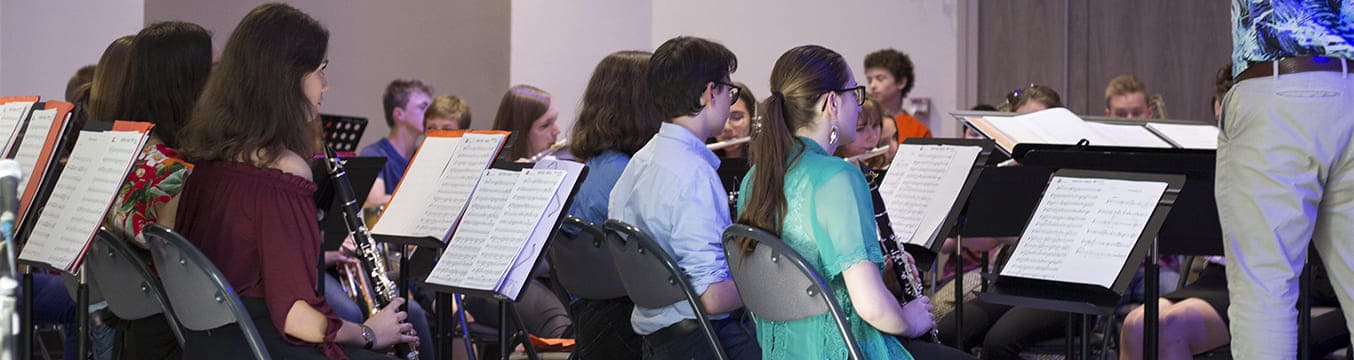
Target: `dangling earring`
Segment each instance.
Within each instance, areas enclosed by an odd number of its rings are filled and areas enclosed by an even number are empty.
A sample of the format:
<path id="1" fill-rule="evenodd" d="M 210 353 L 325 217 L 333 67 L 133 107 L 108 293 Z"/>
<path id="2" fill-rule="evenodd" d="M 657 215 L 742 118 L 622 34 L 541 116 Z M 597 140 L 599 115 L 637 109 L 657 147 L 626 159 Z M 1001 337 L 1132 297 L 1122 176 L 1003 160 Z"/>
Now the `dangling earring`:
<path id="1" fill-rule="evenodd" d="M 830 145 L 836 145 L 838 141 L 838 129 L 836 125 L 833 125 L 829 134 L 828 140 Z"/>

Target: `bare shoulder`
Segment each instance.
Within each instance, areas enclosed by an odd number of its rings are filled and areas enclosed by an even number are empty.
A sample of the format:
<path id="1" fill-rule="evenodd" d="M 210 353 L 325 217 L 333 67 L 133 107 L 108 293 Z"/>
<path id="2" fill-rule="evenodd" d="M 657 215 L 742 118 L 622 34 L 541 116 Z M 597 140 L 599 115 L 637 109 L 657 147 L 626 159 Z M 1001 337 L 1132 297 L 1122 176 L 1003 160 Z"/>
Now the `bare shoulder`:
<path id="1" fill-rule="evenodd" d="M 295 153 L 290 151 L 283 151 L 279 156 L 270 166 L 271 167 L 282 171 L 289 174 L 313 181 L 311 169 L 306 159 Z"/>

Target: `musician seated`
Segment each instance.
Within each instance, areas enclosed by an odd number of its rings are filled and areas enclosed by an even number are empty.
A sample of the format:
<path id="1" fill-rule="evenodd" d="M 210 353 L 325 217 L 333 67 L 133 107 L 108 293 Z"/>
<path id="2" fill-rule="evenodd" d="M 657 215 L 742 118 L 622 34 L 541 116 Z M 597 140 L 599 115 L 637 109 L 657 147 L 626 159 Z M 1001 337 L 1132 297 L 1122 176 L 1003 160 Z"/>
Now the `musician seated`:
<path id="1" fill-rule="evenodd" d="M 387 159 L 384 166 L 366 199 L 366 207 L 376 207 L 386 205 L 407 169 L 410 159 L 421 142 L 424 132 L 424 115 L 431 102 L 432 87 L 417 79 L 396 79 L 387 86 L 382 100 L 385 119 L 390 131 L 388 136 L 361 149 L 358 155 L 372 157 L 383 157 Z"/>
<path id="2" fill-rule="evenodd" d="M 869 96 L 880 103 L 884 112 L 891 114 L 897 134 L 895 139 L 901 143 L 906 139 L 914 137 L 927 138 L 932 137 L 932 133 L 928 126 L 909 114 L 903 107 L 904 101 L 915 85 L 915 68 L 912 61 L 908 55 L 894 49 L 889 48 L 879 50 L 867 55 L 864 60 L 864 64 Z"/>
<path id="3" fill-rule="evenodd" d="M 597 65 L 585 91 L 579 117 L 572 129 L 570 152 L 587 165 L 589 172 L 581 184 L 568 213 L 601 227 L 608 217 L 607 208 L 612 190 L 631 157 L 657 132 L 663 120 L 652 104 L 648 94 L 646 74 L 651 53 L 636 51 L 621 51 L 609 55 Z M 574 352 L 578 359 L 633 359 L 641 357 L 641 338 L 633 332 L 629 324 L 634 305 L 627 296 L 608 300 L 576 299 L 569 304 L 570 311 L 577 323 L 576 333 L 578 342 Z"/>
<path id="4" fill-rule="evenodd" d="M 397 298 L 362 325 L 340 320 L 317 290 L 321 240 L 312 193 L 316 190 L 306 158 L 317 151 L 320 137 L 313 122 L 327 85 L 324 73 L 328 33 L 313 17 L 284 4 L 263 4 L 247 14 L 232 34 L 188 124 L 179 132 L 183 155 L 195 163 L 194 174 L 184 184 L 175 228 L 218 267 L 240 298 L 273 358 L 385 358 L 380 354 L 362 349 L 385 349 L 397 344 L 419 344 L 410 324 L 402 322 L 408 315 L 398 310 L 405 300 Z M 185 333 L 184 358 L 237 358 L 241 352 L 239 332 L 231 329 Z M 280 75 L 254 69 L 280 69 L 289 73 Z M 270 134 L 266 137 L 256 137 L 250 134 Z"/>
<path id="5" fill-rule="evenodd" d="M 1160 297 L 1158 305 L 1158 353 L 1160 359 L 1191 359 L 1194 355 L 1208 352 L 1230 343 L 1228 308 L 1230 304 L 1224 257 L 1208 257 L 1205 267 L 1194 281 L 1175 291 Z M 1333 311 L 1312 318 L 1311 352 L 1315 358 L 1319 358 L 1349 344 L 1349 331 L 1345 326 L 1344 314 L 1340 311 Z M 1119 359 L 1143 359 L 1144 308 L 1140 306 L 1129 313 L 1120 331 Z M 1339 303 L 1325 268 L 1319 257 L 1313 257 L 1312 307 L 1340 307 Z"/>
<path id="6" fill-rule="evenodd" d="M 1146 119 L 1158 117 L 1154 106 L 1151 106 L 1147 88 L 1142 82 L 1130 75 L 1122 75 L 1112 79 L 1108 84 L 1105 90 L 1105 104 L 1104 116 L 1111 117 L 1137 119 Z"/>
<path id="7" fill-rule="evenodd" d="M 116 196 L 104 222 L 105 227 L 116 236 L 134 246 L 148 263 L 150 254 L 141 230 L 146 224 L 156 223 L 169 227 L 174 227 L 177 197 L 193 166 L 184 160 L 175 149 L 180 145 L 177 131 L 186 124 L 211 69 L 212 49 L 210 33 L 199 25 L 182 22 L 162 22 L 148 26 L 136 35 L 128 52 L 126 74 L 122 91 L 109 94 L 118 107 L 112 118 L 142 120 L 155 124 L 149 138 Z M 122 358 L 162 358 L 179 357 L 179 344 L 162 314 L 141 319 L 117 322 L 123 341 L 115 350 Z"/>
<path id="8" fill-rule="evenodd" d="M 425 114 L 424 121 L 425 132 L 428 130 L 469 130 L 471 126 L 471 113 L 468 103 L 459 97 L 447 95 L 434 97 Z"/>
<path id="9" fill-rule="evenodd" d="M 726 47 L 708 40 L 690 37 L 678 37 L 666 41 L 652 55 L 647 73 L 649 93 L 657 110 L 665 119 L 658 131 L 631 159 L 611 192 L 608 213 L 612 218 L 635 226 L 653 237 L 685 271 L 689 282 L 707 312 L 726 353 L 732 359 L 756 359 L 761 354 L 741 310 L 742 303 L 731 277 L 721 244 L 722 231 L 730 224 L 726 193 L 716 173 L 720 161 L 702 141 L 718 132 L 725 122 L 737 91 L 727 78 L 736 67 L 736 58 Z M 686 300 L 658 308 L 635 307 L 630 320 L 634 332 L 644 337 L 643 352 L 644 359 L 706 359 L 715 357 L 713 349 L 695 325 L 696 317 Z"/>
<path id="10" fill-rule="evenodd" d="M 833 50 L 811 45 L 793 48 L 780 57 L 771 73 L 772 95 L 766 101 L 765 124 L 751 146 L 753 169 L 742 185 L 738 222 L 771 231 L 800 253 L 831 286 L 865 358 L 892 359 L 971 358 L 953 349 L 905 347 L 898 337 L 913 338 L 926 333 L 933 327 L 929 299 L 919 293 L 916 299 L 901 305 L 885 285 L 881 272 L 885 265 L 876 230 L 868 185 L 857 167 L 829 154 L 839 146 L 857 141 L 855 128 L 862 127 L 857 120 L 866 96 L 863 86 L 858 86 L 846 61 Z M 767 359 L 846 358 L 846 347 L 829 313 L 803 319 L 785 322 L 756 319 L 761 344 Z M 867 133 L 879 116 L 877 112 L 864 121 Z M 743 244 L 743 256 L 752 250 L 750 242 Z"/>
<path id="11" fill-rule="evenodd" d="M 1004 98 L 1004 102 L 996 107 L 998 111 L 1009 112 L 1020 114 L 1030 113 L 1051 108 L 1063 107 L 1059 94 L 1051 88 L 1043 85 L 1031 84 L 1028 87 L 1012 91 Z"/>
<path id="12" fill-rule="evenodd" d="M 738 98 L 731 106 L 728 118 L 725 122 L 721 132 L 709 142 L 714 143 L 736 140 L 750 136 L 750 131 L 753 120 L 757 115 L 757 100 L 748 87 L 740 82 L 735 82 L 734 86 L 738 88 Z M 746 158 L 748 146 L 746 142 L 714 150 L 717 156 L 722 159 L 737 158 Z"/>
<path id="13" fill-rule="evenodd" d="M 504 95 L 493 124 L 493 130 L 511 131 L 498 160 L 515 161 L 530 161 L 533 157 L 551 155 L 544 152 L 556 149 L 555 144 L 560 131 L 557 124 L 558 111 L 554 105 L 550 93 L 530 85 L 517 85 L 509 89 Z"/>

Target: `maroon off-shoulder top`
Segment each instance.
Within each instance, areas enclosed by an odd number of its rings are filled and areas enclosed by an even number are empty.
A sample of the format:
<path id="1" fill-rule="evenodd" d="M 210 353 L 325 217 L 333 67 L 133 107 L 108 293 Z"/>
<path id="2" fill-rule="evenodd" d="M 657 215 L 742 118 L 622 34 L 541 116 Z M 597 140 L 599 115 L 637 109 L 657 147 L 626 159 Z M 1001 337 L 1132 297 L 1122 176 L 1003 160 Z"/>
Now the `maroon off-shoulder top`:
<path id="1" fill-rule="evenodd" d="M 324 342 L 316 345 L 330 358 L 347 358 L 340 346 L 333 341 L 342 323 L 326 303 L 323 294 L 316 293 L 321 241 L 313 195 L 317 185 L 305 179 L 279 170 L 232 162 L 209 161 L 198 163 L 182 189 L 176 220 L 176 230 L 202 251 L 219 268 L 241 298 L 262 298 L 267 305 L 273 325 L 291 344 L 304 345 L 308 344 L 284 334 L 286 315 L 296 300 L 304 301 L 325 315 L 328 320 Z"/>

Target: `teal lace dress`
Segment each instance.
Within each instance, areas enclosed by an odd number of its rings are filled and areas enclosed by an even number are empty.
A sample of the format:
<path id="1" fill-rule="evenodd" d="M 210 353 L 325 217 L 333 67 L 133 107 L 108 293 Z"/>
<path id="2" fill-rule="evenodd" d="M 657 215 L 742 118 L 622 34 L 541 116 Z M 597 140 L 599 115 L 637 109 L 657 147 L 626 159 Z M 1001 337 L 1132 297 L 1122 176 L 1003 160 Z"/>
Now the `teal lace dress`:
<path id="1" fill-rule="evenodd" d="M 829 154 L 818 144 L 806 138 L 799 138 L 797 143 L 804 151 L 794 160 L 795 151 L 791 151 L 790 163 L 785 179 L 786 211 L 781 238 L 804 257 L 829 284 L 844 311 L 851 329 L 866 359 L 913 359 L 896 337 L 880 332 L 858 316 L 848 295 L 842 274 L 850 266 L 861 261 L 869 261 L 883 268 L 883 259 L 877 238 L 868 186 L 859 169 Z M 848 351 L 830 315 L 823 315 L 785 322 L 756 319 L 757 335 L 764 359 L 846 359 Z M 738 211 L 742 211 L 752 191 L 752 180 L 757 170 L 755 166 L 741 184 Z"/>

